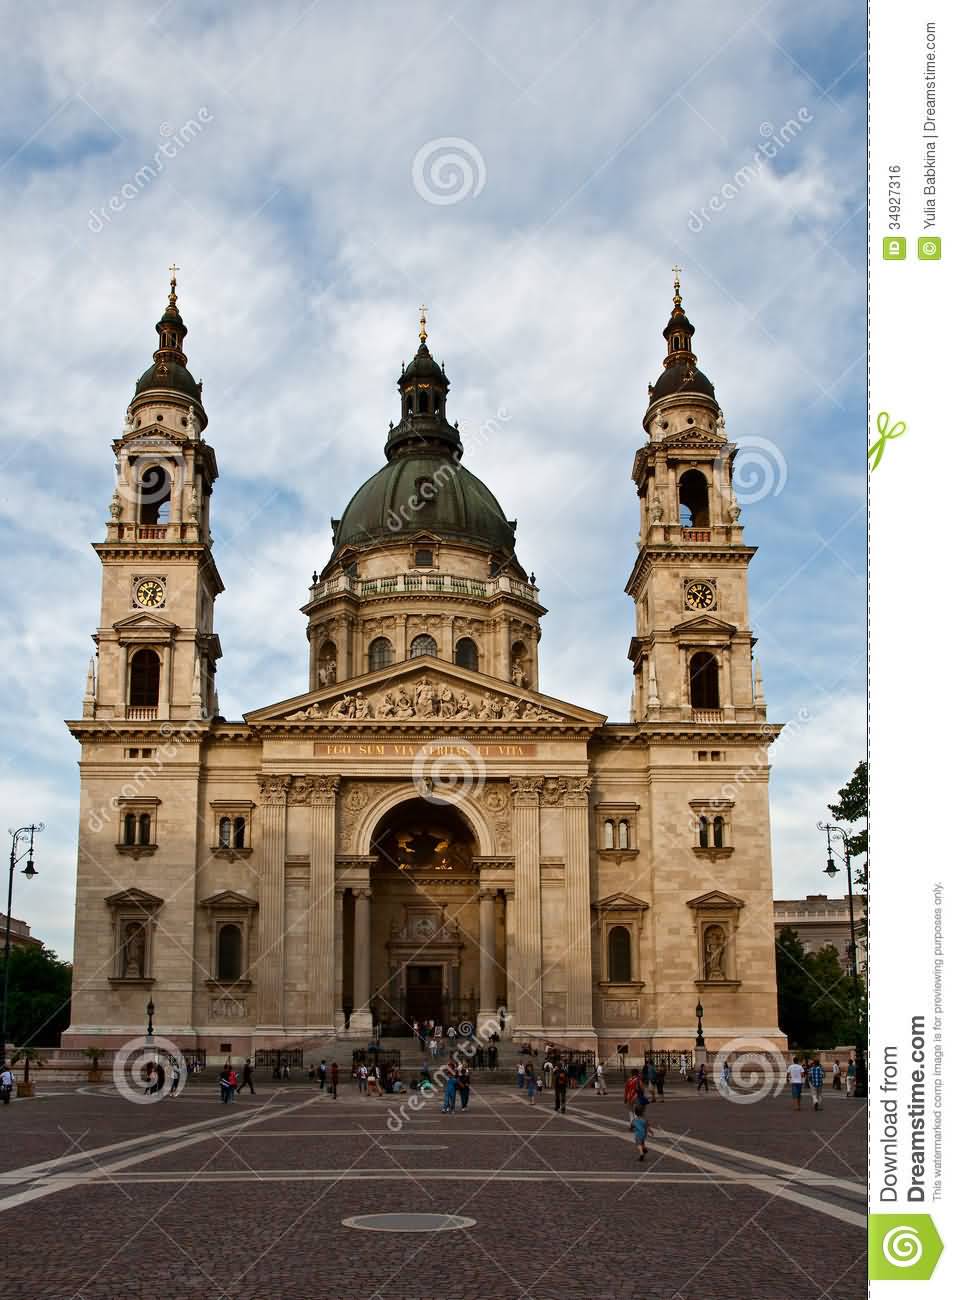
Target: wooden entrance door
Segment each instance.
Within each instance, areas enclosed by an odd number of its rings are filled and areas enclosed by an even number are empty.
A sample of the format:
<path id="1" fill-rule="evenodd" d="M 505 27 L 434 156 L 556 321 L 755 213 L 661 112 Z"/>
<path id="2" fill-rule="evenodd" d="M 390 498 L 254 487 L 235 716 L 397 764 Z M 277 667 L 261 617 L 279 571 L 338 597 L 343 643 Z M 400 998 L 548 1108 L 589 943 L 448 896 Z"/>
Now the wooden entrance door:
<path id="1" fill-rule="evenodd" d="M 444 1015 L 443 1000 L 443 967 L 439 965 L 409 965 L 406 969 L 406 1019 L 410 1023 L 415 1020 L 421 1022 L 430 1018 L 441 1023 Z"/>

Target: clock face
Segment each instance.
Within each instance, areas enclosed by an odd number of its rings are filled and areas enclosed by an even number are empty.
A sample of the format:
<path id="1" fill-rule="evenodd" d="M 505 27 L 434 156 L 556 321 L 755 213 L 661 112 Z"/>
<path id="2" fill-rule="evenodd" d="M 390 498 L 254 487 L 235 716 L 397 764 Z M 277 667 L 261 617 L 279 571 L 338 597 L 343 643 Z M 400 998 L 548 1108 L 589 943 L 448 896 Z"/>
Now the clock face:
<path id="1" fill-rule="evenodd" d="M 715 591 L 707 582 L 695 582 L 688 585 L 686 589 L 686 608 L 693 610 L 707 610 L 715 604 Z"/>
<path id="2" fill-rule="evenodd" d="M 165 592 L 163 586 L 159 581 L 152 579 L 140 581 L 135 589 L 135 599 L 138 604 L 147 608 L 154 608 L 162 606 L 165 601 Z"/>

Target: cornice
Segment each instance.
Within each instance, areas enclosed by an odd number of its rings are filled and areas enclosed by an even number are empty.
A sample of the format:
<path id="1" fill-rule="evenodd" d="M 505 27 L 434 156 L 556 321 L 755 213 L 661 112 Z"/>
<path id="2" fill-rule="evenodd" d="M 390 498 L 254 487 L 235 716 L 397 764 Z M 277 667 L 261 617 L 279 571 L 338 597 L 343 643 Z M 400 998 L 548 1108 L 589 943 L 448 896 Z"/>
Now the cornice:
<path id="1" fill-rule="evenodd" d="M 610 745 L 647 745 L 652 742 L 691 743 L 704 740 L 723 739 L 732 744 L 753 739 L 769 744 L 784 730 L 784 724 L 757 722 L 702 724 L 687 720 L 659 721 L 628 724 L 607 724 L 594 732 L 591 738 L 591 746 Z"/>

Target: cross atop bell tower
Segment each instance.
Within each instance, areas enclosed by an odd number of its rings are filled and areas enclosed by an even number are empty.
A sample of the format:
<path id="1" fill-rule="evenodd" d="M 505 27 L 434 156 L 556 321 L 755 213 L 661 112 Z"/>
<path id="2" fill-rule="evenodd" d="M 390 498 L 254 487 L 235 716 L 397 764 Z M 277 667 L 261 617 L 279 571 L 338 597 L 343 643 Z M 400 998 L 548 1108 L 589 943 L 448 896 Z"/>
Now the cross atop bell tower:
<path id="1" fill-rule="evenodd" d="M 673 307 L 663 332 L 667 348 L 660 377 L 647 387 L 649 400 L 643 422 L 649 441 L 636 452 L 632 473 L 641 505 L 639 554 L 626 588 L 636 603 L 636 631 L 628 652 L 634 666 L 633 720 L 668 719 L 712 725 L 728 721 L 751 721 L 764 716 L 763 696 L 753 686 L 746 569 L 756 549 L 745 545 L 732 479 L 735 445 L 727 439 L 724 417 L 711 382 L 699 368 L 690 344 L 696 329 L 683 309 L 679 267 L 675 266 Z"/>

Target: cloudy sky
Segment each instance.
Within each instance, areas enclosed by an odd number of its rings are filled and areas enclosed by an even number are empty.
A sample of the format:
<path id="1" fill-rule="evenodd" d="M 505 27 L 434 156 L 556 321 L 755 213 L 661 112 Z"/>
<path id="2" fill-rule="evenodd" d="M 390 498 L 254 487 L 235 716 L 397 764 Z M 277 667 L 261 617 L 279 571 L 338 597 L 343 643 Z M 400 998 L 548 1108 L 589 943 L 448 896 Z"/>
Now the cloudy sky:
<path id="1" fill-rule="evenodd" d="M 214 498 L 215 555 L 228 590 L 217 603 L 221 708 L 231 717 L 306 689 L 303 603 L 309 576 L 328 556 L 331 518 L 380 463 L 389 419 L 398 417 L 395 377 L 416 346 L 418 304 L 430 305 L 430 342 L 453 382 L 448 409 L 466 436 L 497 415 L 495 436 L 475 440 L 467 462 L 518 521 L 519 559 L 536 573 L 546 606 L 540 675 L 546 691 L 627 721 L 633 608 L 622 589 L 634 559 L 639 510 L 629 475 L 650 380 L 659 374 L 674 262 L 679 262 L 700 365 L 715 384 L 739 458 L 745 540 L 761 548 L 751 567 L 752 617 L 772 720 L 804 719 L 773 758 L 772 811 L 777 896 L 794 897 L 825 888 L 823 843 L 814 825 L 864 752 L 864 15 L 850 0 L 704 3 L 380 3 L 101 3 L 17 8 L 7 14 L 0 155 L 5 262 L 2 453 L 3 826 L 45 820 L 33 883 L 18 878 L 13 911 L 65 957 L 71 952 L 79 754 L 61 719 L 78 716 L 98 609 L 99 565 L 89 543 L 103 538 L 114 468 L 110 445 L 153 346 L 170 263 L 176 261 L 191 369 L 203 385 L 221 475 Z"/>

